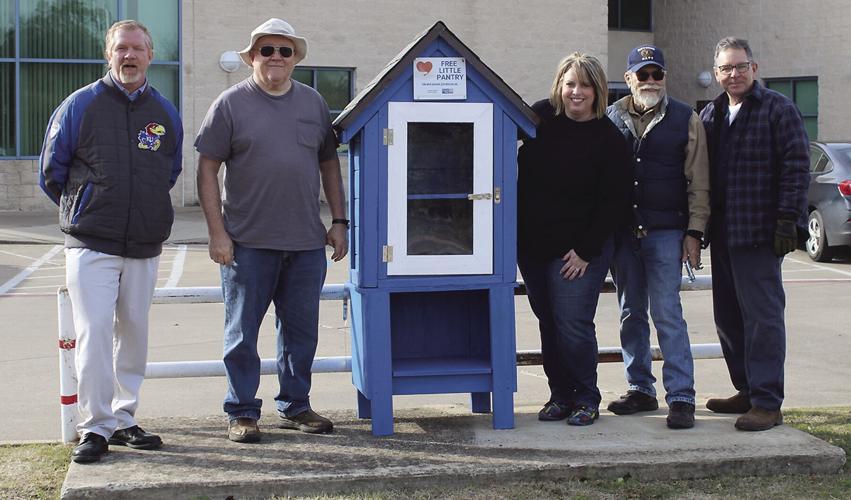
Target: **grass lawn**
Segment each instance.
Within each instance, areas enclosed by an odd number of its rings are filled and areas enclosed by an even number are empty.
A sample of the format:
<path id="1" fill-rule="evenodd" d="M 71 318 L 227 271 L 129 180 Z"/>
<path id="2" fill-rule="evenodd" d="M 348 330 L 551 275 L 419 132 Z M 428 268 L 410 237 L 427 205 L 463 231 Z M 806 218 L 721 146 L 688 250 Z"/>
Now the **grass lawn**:
<path id="1" fill-rule="evenodd" d="M 729 478 L 648 482 L 639 482 L 627 479 L 590 481 L 560 480 L 514 482 L 483 487 L 456 488 L 394 489 L 381 492 L 357 493 L 341 496 L 323 496 L 315 498 L 400 498 L 423 499 L 447 498 L 464 499 L 516 498 L 521 499 L 555 498 L 598 499 L 644 498 L 667 499 L 683 498 L 746 499 L 808 498 L 851 499 L 851 465 L 847 462 L 839 474 L 798 476 Z M 0 445 L 0 499 L 54 499 L 58 497 L 70 458 L 70 446 L 58 444 Z M 784 410 L 784 422 L 844 449 L 847 457 L 851 448 L 851 407 Z"/>

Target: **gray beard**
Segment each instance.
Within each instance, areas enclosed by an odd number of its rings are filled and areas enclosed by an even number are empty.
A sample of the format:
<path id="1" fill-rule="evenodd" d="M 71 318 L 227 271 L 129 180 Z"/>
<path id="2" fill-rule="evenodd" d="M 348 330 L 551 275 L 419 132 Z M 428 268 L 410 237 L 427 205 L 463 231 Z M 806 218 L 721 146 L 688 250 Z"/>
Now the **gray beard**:
<path id="1" fill-rule="evenodd" d="M 660 91 L 654 94 L 649 94 L 636 89 L 633 93 L 633 99 L 639 106 L 646 110 L 655 107 L 665 96 L 665 91 L 660 88 Z"/>

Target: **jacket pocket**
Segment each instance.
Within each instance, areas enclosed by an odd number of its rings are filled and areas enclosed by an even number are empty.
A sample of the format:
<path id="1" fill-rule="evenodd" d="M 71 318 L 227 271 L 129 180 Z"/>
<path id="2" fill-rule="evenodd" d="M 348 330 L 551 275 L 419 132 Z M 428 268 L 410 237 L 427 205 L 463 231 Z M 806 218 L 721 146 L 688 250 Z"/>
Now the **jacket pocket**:
<path id="1" fill-rule="evenodd" d="M 92 195 L 92 184 L 87 182 L 78 191 L 75 206 L 71 220 L 71 224 L 77 224 L 80 216 L 88 205 Z"/>

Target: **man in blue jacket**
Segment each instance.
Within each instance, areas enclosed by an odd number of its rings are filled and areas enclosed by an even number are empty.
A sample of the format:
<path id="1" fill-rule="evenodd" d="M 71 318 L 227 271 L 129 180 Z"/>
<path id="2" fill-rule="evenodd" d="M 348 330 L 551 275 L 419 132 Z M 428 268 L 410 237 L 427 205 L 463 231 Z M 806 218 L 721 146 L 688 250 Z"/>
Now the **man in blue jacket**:
<path id="1" fill-rule="evenodd" d="M 177 110 L 148 83 L 145 73 L 153 57 L 153 43 L 147 28 L 137 21 L 126 20 L 115 23 L 106 33 L 104 53 L 110 69 L 103 78 L 74 92 L 55 110 L 49 122 L 40 159 L 40 183 L 43 190 L 59 206 L 61 230 L 65 233 L 67 286 L 72 305 L 76 337 L 79 422 L 77 429 L 82 438 L 71 454 L 75 463 L 97 462 L 111 444 L 150 450 L 162 446 L 160 437 L 140 429 L 135 420 L 139 392 L 144 376 L 147 356 L 148 318 L 163 241 L 169 236 L 174 216 L 169 192 L 181 171 L 183 130 Z"/>
<path id="2" fill-rule="evenodd" d="M 700 115 L 707 132 L 711 170 L 711 205 L 710 238 L 715 323 L 732 382 L 738 393 L 730 398 L 707 400 L 707 409 L 721 413 L 742 413 L 735 423 L 737 429 L 749 431 L 767 430 L 782 423 L 781 407 L 784 396 L 784 370 L 786 339 L 784 318 L 785 296 L 782 284 L 781 267 L 784 255 L 795 250 L 797 243 L 796 225 L 804 226 L 809 178 L 808 140 L 800 112 L 788 98 L 764 87 L 755 79 L 758 68 L 747 40 L 729 37 L 720 40 L 715 49 L 715 77 L 725 91 L 703 109 Z"/>
<path id="3" fill-rule="evenodd" d="M 662 50 L 652 45 L 635 47 L 629 54 L 625 79 L 632 93 L 608 107 L 608 114 L 633 148 L 633 182 L 631 223 L 616 234 L 612 274 L 616 286 L 621 315 L 620 336 L 629 390 L 625 395 L 609 404 L 608 410 L 620 416 L 658 409 L 651 364 L 649 315 L 653 321 L 664 358 L 662 373 L 669 412 L 666 421 L 668 428 L 683 429 L 694 427 L 695 400 L 693 359 L 680 299 L 680 291 L 683 262 L 688 260 L 692 266 L 699 267 L 701 242 L 709 214 L 709 169 L 704 128 L 691 107 L 666 95 L 666 69 Z"/>

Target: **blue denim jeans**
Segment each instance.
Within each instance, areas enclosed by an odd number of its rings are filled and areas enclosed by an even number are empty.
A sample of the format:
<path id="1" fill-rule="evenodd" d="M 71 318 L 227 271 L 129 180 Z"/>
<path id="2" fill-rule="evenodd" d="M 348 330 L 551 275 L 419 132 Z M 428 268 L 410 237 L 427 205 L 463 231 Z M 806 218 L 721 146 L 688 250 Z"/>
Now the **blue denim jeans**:
<path id="1" fill-rule="evenodd" d="M 261 399 L 256 398 L 260 380 L 260 359 L 257 349 L 258 330 L 271 302 L 275 305 L 277 337 L 277 367 L 280 391 L 275 399 L 278 412 L 291 417 L 309 409 L 309 394 L 311 383 L 311 368 L 318 341 L 319 300 L 327 269 L 325 250 L 283 251 L 248 248 L 234 243 L 234 264 L 220 267 L 225 307 L 224 361 L 229 389 L 224 401 L 224 410 L 231 420 L 241 417 L 260 418 Z"/>
<path id="2" fill-rule="evenodd" d="M 683 317 L 680 296 L 682 269 L 682 246 L 684 230 L 652 230 L 643 238 L 637 238 L 627 229 L 616 234 L 612 272 L 620 308 L 620 336 L 627 381 L 630 389 L 656 397 L 650 347 L 650 331 L 648 313 L 654 324 L 663 356 L 662 375 L 668 405 L 678 401 L 695 404 L 694 375 L 694 364 L 688 336 L 687 325 Z"/>
<path id="3" fill-rule="evenodd" d="M 786 349 L 786 333 L 784 317 L 785 299 L 781 269 L 783 258 L 775 255 L 770 244 L 751 246 L 729 247 L 726 242 L 724 220 L 719 216 L 714 223 L 711 247 L 712 279 L 712 292 L 715 324 L 732 383 L 736 389 L 749 394 L 752 405 L 769 410 L 779 410 L 784 400 L 784 369 Z"/>
<path id="4" fill-rule="evenodd" d="M 593 258 L 589 263 L 583 277 L 568 281 L 558 273 L 564 263 L 560 258 L 539 260 L 521 257 L 518 262 L 526 287 L 530 305 L 539 322 L 544 369 L 551 392 L 550 400 L 568 404 L 573 403 L 598 408 L 601 398 L 597 383 L 598 349 L 594 319 L 601 287 L 607 274 L 612 254 L 612 245 L 610 241 L 605 244 L 601 256 Z"/>

